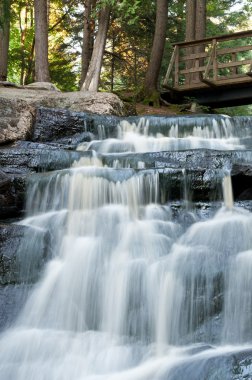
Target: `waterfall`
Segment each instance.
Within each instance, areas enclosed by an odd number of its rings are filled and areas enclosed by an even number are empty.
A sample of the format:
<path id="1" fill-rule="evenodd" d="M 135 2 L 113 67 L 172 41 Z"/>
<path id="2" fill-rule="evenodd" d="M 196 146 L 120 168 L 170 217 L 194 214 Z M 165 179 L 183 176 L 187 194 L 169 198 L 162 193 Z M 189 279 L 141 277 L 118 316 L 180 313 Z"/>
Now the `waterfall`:
<path id="1" fill-rule="evenodd" d="M 79 145 L 79 150 L 94 150 L 91 158 L 82 158 L 69 168 L 53 172 L 35 174 L 31 177 L 28 188 L 27 208 L 28 214 L 21 224 L 31 227 L 25 237 L 25 244 L 20 246 L 20 262 L 23 282 L 26 277 L 36 282 L 26 303 L 14 324 L 0 336 L 0 380 L 136 380 L 231 379 L 234 374 L 232 354 L 252 349 L 252 299 L 251 292 L 252 270 L 252 213 L 234 204 L 230 176 L 225 176 L 226 168 L 222 168 L 224 203 L 213 216 L 200 218 L 190 201 L 190 184 L 184 179 L 184 199 L 180 210 L 174 210 L 169 203 L 162 204 L 159 177 L 160 172 L 154 167 L 148 170 L 140 159 L 137 169 L 117 165 L 116 158 L 123 152 L 138 152 L 200 148 L 232 150 L 245 148 L 233 133 L 234 125 L 225 117 L 220 124 L 209 116 L 212 124 L 200 126 L 195 120 L 193 127 L 181 132 L 174 120 L 168 128 L 167 136 L 153 133 L 152 121 L 141 120 L 138 124 L 125 121 L 118 124 L 118 139 L 107 139 Z M 35 279 L 26 263 L 35 260 L 38 240 L 33 238 L 35 229 L 49 232 L 50 254 L 47 262 Z M 103 164 L 103 155 L 112 154 L 114 164 L 110 167 Z M 104 129 L 100 127 L 102 137 L 106 137 Z M 247 375 L 242 367 L 240 374 Z"/>

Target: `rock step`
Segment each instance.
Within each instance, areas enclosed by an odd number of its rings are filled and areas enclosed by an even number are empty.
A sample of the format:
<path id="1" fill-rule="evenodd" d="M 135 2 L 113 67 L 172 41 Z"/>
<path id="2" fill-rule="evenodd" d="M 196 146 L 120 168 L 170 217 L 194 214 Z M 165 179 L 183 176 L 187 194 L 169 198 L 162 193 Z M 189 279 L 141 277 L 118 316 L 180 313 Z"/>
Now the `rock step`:
<path id="1" fill-rule="evenodd" d="M 183 197 L 185 185 L 191 201 L 222 200 L 221 181 L 225 171 L 231 169 L 235 199 L 252 199 L 252 151 L 234 151 L 226 152 L 202 150 L 195 151 L 147 153 L 141 154 L 103 155 L 98 156 L 106 166 L 113 167 L 127 167 L 139 171 L 139 160 L 144 170 L 154 169 L 158 170 L 160 182 L 160 198 L 163 203 Z M 70 168 L 73 162 L 85 157 L 92 157 L 92 151 L 84 152 L 68 151 L 44 144 L 32 143 L 21 144 L 22 148 L 0 149 L 0 214 L 2 219 L 18 216 L 24 212 L 26 185 L 31 173 L 58 170 Z M 125 177 L 115 170 L 114 181 Z M 128 169 L 120 169 L 121 174 Z"/>
<path id="2" fill-rule="evenodd" d="M 49 141 L 57 141 L 60 139 L 68 137 L 70 138 L 82 133 L 87 132 L 91 133 L 96 138 L 101 139 L 117 137 L 119 124 L 127 122 L 138 125 L 139 130 L 143 132 L 148 125 L 148 133 L 155 135 L 159 132 L 165 136 L 172 130 L 172 135 L 179 137 L 184 137 L 185 133 L 192 132 L 196 128 L 206 128 L 206 133 L 211 134 L 217 137 L 227 137 L 231 134 L 237 137 L 241 137 L 246 136 L 247 138 L 252 136 L 252 117 L 235 117 L 231 118 L 226 116 L 218 115 L 179 116 L 138 116 L 122 117 L 107 115 L 97 115 L 63 109 L 56 109 L 41 107 L 37 109 L 33 137 L 33 141 L 38 141 L 42 142 Z"/>
<path id="3" fill-rule="evenodd" d="M 34 122 L 37 108 L 42 107 L 65 109 L 81 113 L 86 112 L 110 115 L 112 114 L 120 116 L 127 115 L 128 111 L 125 105 L 116 95 L 107 93 L 74 92 L 72 93 L 60 93 L 56 91 L 48 91 L 36 89 L 29 89 L 9 87 L 0 87 L 0 119 L 8 117 L 13 118 L 12 124 L 0 123 L 0 144 L 4 145 L 22 139 L 30 139 L 33 132 Z M 74 134 L 71 132 L 70 137 Z"/>

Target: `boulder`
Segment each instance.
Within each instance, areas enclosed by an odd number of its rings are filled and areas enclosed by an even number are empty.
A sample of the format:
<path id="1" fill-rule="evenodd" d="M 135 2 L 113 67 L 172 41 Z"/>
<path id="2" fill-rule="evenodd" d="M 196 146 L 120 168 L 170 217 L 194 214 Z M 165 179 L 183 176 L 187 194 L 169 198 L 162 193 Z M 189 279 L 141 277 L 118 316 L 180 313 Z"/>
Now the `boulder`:
<path id="1" fill-rule="evenodd" d="M 68 109 L 54 109 L 41 107 L 37 109 L 36 116 L 36 120 L 32 137 L 32 140 L 36 142 L 61 142 L 71 144 L 74 140 L 78 143 L 94 139 L 109 137 L 117 137 L 117 128 L 120 118 L 113 115 L 97 115 L 81 112 L 74 112 Z"/>
<path id="2" fill-rule="evenodd" d="M 35 82 L 25 86 L 22 86 L 22 88 L 35 90 L 39 90 L 54 91 L 60 92 L 60 91 L 53 83 L 49 82 Z"/>
<path id="3" fill-rule="evenodd" d="M 109 93 L 83 92 L 78 92 L 64 93 L 58 92 L 55 88 L 48 90 L 35 88 L 39 84 L 35 84 L 28 88 L 4 87 L 0 87 L 0 145 L 7 144 L 21 139 L 29 139 L 32 133 L 34 119 L 36 108 L 43 106 L 43 107 L 67 109 L 76 112 L 86 112 L 99 114 L 123 116 L 127 114 L 127 109 L 122 101 L 116 95 Z"/>

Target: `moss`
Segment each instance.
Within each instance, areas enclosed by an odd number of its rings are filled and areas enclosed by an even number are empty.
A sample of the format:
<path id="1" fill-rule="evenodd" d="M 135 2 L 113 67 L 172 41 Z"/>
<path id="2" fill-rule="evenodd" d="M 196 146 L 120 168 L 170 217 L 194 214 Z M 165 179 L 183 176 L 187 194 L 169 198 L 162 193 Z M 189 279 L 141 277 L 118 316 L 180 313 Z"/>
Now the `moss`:
<path id="1" fill-rule="evenodd" d="M 153 90 L 152 93 L 148 94 L 144 96 L 143 104 L 155 107 L 160 107 L 160 95 L 159 91 L 155 90 Z"/>

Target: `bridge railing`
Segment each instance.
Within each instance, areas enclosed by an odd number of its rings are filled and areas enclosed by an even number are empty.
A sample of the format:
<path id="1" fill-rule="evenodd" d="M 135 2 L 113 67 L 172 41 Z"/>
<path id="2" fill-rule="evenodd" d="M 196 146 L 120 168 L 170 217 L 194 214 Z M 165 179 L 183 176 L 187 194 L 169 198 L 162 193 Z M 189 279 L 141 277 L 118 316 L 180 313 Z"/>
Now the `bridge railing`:
<path id="1" fill-rule="evenodd" d="M 231 85 L 239 83 L 243 83 L 251 81 L 252 73 L 252 30 L 232 34 L 212 37 L 200 40 L 184 42 L 173 44 L 174 48 L 170 63 L 163 83 L 164 87 L 180 91 L 196 88 L 211 86 Z"/>

